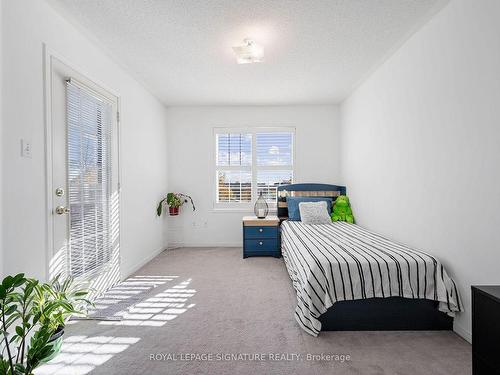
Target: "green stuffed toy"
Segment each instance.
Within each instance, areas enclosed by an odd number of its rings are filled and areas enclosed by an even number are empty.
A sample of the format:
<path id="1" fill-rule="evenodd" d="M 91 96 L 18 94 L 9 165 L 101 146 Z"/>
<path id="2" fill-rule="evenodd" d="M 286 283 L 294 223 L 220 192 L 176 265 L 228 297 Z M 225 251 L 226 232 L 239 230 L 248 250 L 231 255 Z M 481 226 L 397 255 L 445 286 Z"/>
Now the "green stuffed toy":
<path id="1" fill-rule="evenodd" d="M 340 221 L 344 221 L 350 223 L 354 223 L 354 218 L 348 197 L 344 195 L 339 195 L 334 204 L 333 210 L 331 216 L 332 222 Z"/>

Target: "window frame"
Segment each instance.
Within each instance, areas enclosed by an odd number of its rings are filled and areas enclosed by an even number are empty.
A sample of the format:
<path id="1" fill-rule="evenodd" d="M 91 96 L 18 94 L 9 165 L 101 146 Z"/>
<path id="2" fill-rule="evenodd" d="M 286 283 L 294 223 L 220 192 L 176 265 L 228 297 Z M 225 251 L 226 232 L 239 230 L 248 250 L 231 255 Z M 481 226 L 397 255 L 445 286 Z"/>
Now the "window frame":
<path id="1" fill-rule="evenodd" d="M 296 128 L 293 126 L 241 126 L 229 127 L 225 126 L 221 127 L 214 127 L 211 141 L 213 153 L 212 160 L 211 180 L 212 210 L 215 212 L 253 212 L 253 208 L 257 197 L 257 174 L 259 170 L 292 170 L 292 182 L 295 183 L 297 179 L 296 166 Z M 280 166 L 257 166 L 256 138 L 256 133 L 266 133 L 267 132 L 288 132 L 292 133 L 292 164 Z M 229 134 L 251 134 L 251 141 L 252 161 L 250 166 L 217 166 L 217 134 Z M 217 170 L 235 170 L 250 171 L 252 180 L 251 198 L 251 202 L 217 202 Z M 270 213 L 275 213 L 277 209 L 275 201 L 269 204 Z"/>

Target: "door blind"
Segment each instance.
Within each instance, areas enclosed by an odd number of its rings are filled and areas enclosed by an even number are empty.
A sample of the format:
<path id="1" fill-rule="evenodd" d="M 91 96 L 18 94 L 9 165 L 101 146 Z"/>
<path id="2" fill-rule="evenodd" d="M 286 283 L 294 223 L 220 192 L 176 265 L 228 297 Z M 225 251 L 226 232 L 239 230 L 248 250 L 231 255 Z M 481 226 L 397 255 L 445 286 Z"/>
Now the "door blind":
<path id="1" fill-rule="evenodd" d="M 67 80 L 67 151 L 68 185 L 68 203 L 70 211 L 68 270 L 69 274 L 75 277 L 86 276 L 90 273 L 96 272 L 111 259 L 110 222 L 111 182 L 112 175 L 111 170 L 111 139 L 113 119 L 113 106 L 103 97 L 72 80 Z"/>

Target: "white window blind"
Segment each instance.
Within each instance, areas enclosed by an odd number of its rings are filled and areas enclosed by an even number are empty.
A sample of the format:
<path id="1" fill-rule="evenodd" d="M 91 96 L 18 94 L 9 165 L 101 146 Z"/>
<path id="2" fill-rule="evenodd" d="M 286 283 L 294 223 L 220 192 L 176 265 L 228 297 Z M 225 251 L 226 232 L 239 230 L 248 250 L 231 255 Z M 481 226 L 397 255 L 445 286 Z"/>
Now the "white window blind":
<path id="1" fill-rule="evenodd" d="M 217 166 L 250 166 L 252 161 L 252 153 L 251 146 L 252 148 L 251 134 L 217 134 Z"/>
<path id="2" fill-rule="evenodd" d="M 252 163 L 252 135 L 243 133 L 222 133 L 216 135 L 216 148 L 217 154 L 216 158 L 217 176 L 217 203 L 235 203 L 250 202 L 252 197 L 251 189 L 252 185 L 251 165 Z"/>
<path id="3" fill-rule="evenodd" d="M 292 183 L 293 177 L 293 132 L 277 132 L 260 132 L 256 133 L 257 172 L 257 197 L 262 193 L 263 197 L 268 201 L 273 203 L 276 201 L 277 187 L 281 185 Z"/>
<path id="4" fill-rule="evenodd" d="M 290 132 L 264 132 L 262 133 L 256 133 L 256 140 L 257 162 L 258 166 L 268 167 L 269 166 L 292 166 L 293 154 L 293 134 Z"/>
<path id="5" fill-rule="evenodd" d="M 111 162 L 111 140 L 113 116 L 113 106 L 105 98 L 90 90 L 68 79 L 67 86 L 67 124 L 68 194 L 70 213 L 69 267 L 69 274 L 75 277 L 82 276 L 97 270 L 111 259 L 110 226 Z"/>
<path id="6" fill-rule="evenodd" d="M 271 203 L 275 203 L 277 187 L 284 184 L 289 184 L 293 182 L 294 136 L 294 130 L 290 128 L 266 128 L 261 130 L 254 128 L 252 129 L 216 129 L 215 133 L 216 153 L 216 194 L 215 201 L 217 207 L 236 207 L 249 206 L 261 193 Z"/>

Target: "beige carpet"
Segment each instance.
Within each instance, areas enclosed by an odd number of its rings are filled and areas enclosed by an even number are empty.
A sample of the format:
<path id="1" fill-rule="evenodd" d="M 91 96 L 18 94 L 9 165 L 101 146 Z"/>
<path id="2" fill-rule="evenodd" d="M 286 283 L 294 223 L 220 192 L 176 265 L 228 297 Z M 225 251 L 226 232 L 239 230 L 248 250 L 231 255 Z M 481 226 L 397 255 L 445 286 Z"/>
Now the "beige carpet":
<path id="1" fill-rule="evenodd" d="M 78 321 L 68 327 L 62 354 L 51 363 L 40 369 L 36 374 L 306 374 L 471 374 L 471 346 L 452 332 L 323 332 L 316 338 L 310 336 L 299 328 L 293 317 L 295 295 L 282 259 L 268 258 L 241 258 L 241 249 L 215 248 L 186 248 L 163 252 L 124 283 L 108 293 L 97 305 L 103 314 L 120 316 L 121 321 Z M 308 354 L 319 355 L 312 359 Z"/>

